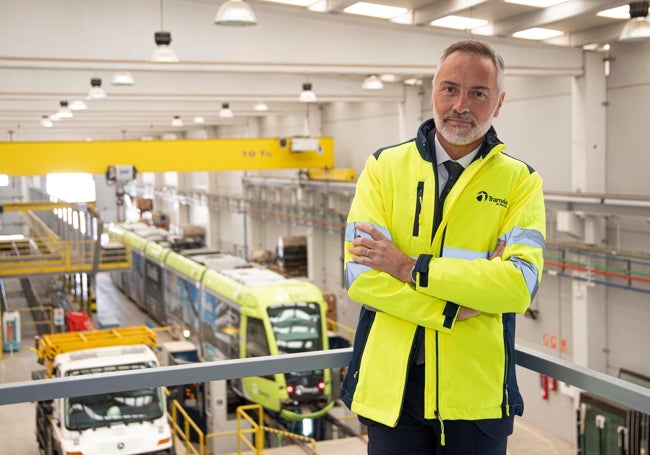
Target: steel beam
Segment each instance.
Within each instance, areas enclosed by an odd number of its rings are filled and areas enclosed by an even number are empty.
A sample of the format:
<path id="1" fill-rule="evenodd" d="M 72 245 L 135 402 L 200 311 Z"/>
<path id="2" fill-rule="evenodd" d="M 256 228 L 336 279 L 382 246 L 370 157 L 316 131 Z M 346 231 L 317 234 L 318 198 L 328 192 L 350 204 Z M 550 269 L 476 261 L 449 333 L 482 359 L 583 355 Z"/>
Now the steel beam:
<path id="1" fill-rule="evenodd" d="M 93 174 L 104 174 L 110 165 L 134 165 L 138 172 L 174 172 L 217 171 L 322 168 L 334 166 L 333 138 L 318 138 L 319 149 L 314 151 L 292 152 L 291 138 L 249 139 L 172 140 L 142 141 L 52 142 L 10 142 L 0 143 L 0 173 L 14 176 L 41 175 L 56 172 L 87 172 Z"/>

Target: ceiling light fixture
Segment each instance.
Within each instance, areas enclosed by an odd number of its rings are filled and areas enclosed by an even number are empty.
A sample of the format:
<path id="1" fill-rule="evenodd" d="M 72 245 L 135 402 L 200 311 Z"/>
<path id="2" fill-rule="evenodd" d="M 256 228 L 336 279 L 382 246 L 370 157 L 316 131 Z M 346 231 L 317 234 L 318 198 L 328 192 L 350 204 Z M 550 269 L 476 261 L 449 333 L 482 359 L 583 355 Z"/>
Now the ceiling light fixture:
<path id="1" fill-rule="evenodd" d="M 415 78 L 409 78 L 404 80 L 403 83 L 403 84 L 411 86 L 421 86 L 424 84 L 423 83 L 422 79 L 413 77 Z"/>
<path id="2" fill-rule="evenodd" d="M 200 116 L 196 116 L 195 118 L 194 116 L 193 122 L 197 124 L 201 124 L 205 123 L 205 121 L 204 117 Z"/>
<path id="3" fill-rule="evenodd" d="M 60 107 L 57 113 L 56 112 L 57 117 L 62 118 L 69 118 L 73 117 L 73 112 L 69 109 L 67 101 L 60 101 Z"/>
<path id="4" fill-rule="evenodd" d="M 650 22 L 647 18 L 650 1 L 636 1 L 629 3 L 629 10 L 630 20 L 625 25 L 619 37 L 619 41 L 636 41 L 650 38 Z"/>
<path id="5" fill-rule="evenodd" d="M 43 115 L 41 120 L 40 122 L 43 127 L 50 128 L 54 126 L 54 125 L 51 119 L 47 115 Z"/>
<path id="6" fill-rule="evenodd" d="M 90 79 L 91 88 L 88 94 L 87 99 L 91 100 L 102 99 L 106 98 L 106 93 L 102 87 L 101 88 L 102 83 L 101 78 L 94 77 Z"/>
<path id="7" fill-rule="evenodd" d="M 299 101 L 308 103 L 309 102 L 316 102 L 317 98 L 315 93 L 312 89 L 312 84 L 310 83 L 303 83 L 302 86 L 302 91 L 299 96 Z"/>
<path id="8" fill-rule="evenodd" d="M 214 22 L 216 25 L 231 26 L 252 26 L 258 24 L 254 13 L 250 7 L 242 0 L 228 0 L 221 5 L 215 17 Z"/>
<path id="9" fill-rule="evenodd" d="M 70 110 L 86 110 L 88 106 L 87 105 L 83 100 L 74 100 L 69 106 Z"/>
<path id="10" fill-rule="evenodd" d="M 314 2 L 311 1 L 313 0 L 309 0 L 311 4 L 307 5 L 307 9 L 310 11 L 317 12 L 327 12 L 328 10 L 328 1 L 326 0 L 317 0 Z"/>
<path id="11" fill-rule="evenodd" d="M 434 20 L 429 24 L 432 26 L 455 29 L 460 30 L 471 30 L 478 27 L 484 26 L 488 24 L 487 20 L 473 18 L 453 15 L 451 15 L 435 20 Z"/>
<path id="12" fill-rule="evenodd" d="M 385 19 L 391 19 L 402 15 L 408 12 L 407 8 L 379 4 L 360 1 L 352 4 L 343 9 L 344 13 L 360 15 Z"/>
<path id="13" fill-rule="evenodd" d="M 254 106 L 254 110 L 257 111 L 261 112 L 268 111 L 268 107 L 267 104 L 262 101 L 260 101 Z"/>
<path id="14" fill-rule="evenodd" d="M 518 38 L 532 40 L 537 40 L 539 41 L 557 37 L 563 35 L 563 32 L 558 30 L 543 28 L 534 27 L 529 29 L 523 30 L 512 34 L 513 37 Z"/>
<path id="15" fill-rule="evenodd" d="M 362 87 L 365 90 L 379 90 L 383 89 L 384 86 L 382 80 L 376 75 L 375 74 L 367 76 L 363 82 Z"/>
<path id="16" fill-rule="evenodd" d="M 399 78 L 396 74 L 389 73 L 385 73 L 387 74 L 382 74 L 378 77 L 380 78 L 382 82 L 393 83 L 391 82 L 396 82 L 400 79 Z"/>
<path id="17" fill-rule="evenodd" d="M 160 4 L 161 24 L 160 31 L 155 32 L 154 36 L 154 40 L 157 46 L 151 56 L 150 61 L 156 63 L 175 63 L 179 61 L 177 54 L 169 47 L 172 40 L 170 32 L 164 31 L 163 22 L 163 1 L 161 0 Z"/>
<path id="18" fill-rule="evenodd" d="M 523 5 L 528 6 L 542 8 L 546 8 L 561 3 L 565 2 L 567 0 L 503 0 L 507 3 L 510 3 Z"/>
<path id="19" fill-rule="evenodd" d="M 150 61 L 156 63 L 177 63 L 179 59 L 176 53 L 168 46 L 171 42 L 171 33 L 166 31 L 157 31 L 154 36 L 155 42 L 157 46 L 151 56 Z"/>
<path id="20" fill-rule="evenodd" d="M 125 86 L 129 86 L 134 84 L 134 79 L 130 72 L 114 72 L 111 82 L 112 85 Z"/>
<path id="21" fill-rule="evenodd" d="M 222 108 L 219 114 L 219 117 L 228 119 L 229 118 L 233 118 L 234 115 L 232 110 L 229 107 L 229 103 L 222 103 Z"/>
<path id="22" fill-rule="evenodd" d="M 175 127 L 181 127 L 183 126 L 183 122 L 180 117 L 181 116 L 174 116 L 171 122 L 171 125 Z"/>
<path id="23" fill-rule="evenodd" d="M 618 7 L 602 10 L 596 13 L 596 16 L 609 18 L 614 19 L 630 19 L 629 10 L 629 5 L 623 5 Z"/>

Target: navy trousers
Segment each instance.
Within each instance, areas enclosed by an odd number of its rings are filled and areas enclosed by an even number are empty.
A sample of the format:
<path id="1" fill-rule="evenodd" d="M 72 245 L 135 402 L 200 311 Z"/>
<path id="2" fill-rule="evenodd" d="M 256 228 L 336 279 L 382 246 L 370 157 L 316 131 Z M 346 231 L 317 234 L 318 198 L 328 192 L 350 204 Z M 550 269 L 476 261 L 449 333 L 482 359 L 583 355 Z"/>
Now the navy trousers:
<path id="1" fill-rule="evenodd" d="M 461 420 L 444 420 L 445 446 L 441 445 L 441 427 L 438 419 L 424 419 L 424 366 L 413 365 L 410 372 L 401 416 L 396 427 L 392 428 L 362 417 L 360 421 L 367 426 L 369 442 L 367 455 L 506 455 L 508 435 L 512 434 L 514 417 L 473 421 Z"/>

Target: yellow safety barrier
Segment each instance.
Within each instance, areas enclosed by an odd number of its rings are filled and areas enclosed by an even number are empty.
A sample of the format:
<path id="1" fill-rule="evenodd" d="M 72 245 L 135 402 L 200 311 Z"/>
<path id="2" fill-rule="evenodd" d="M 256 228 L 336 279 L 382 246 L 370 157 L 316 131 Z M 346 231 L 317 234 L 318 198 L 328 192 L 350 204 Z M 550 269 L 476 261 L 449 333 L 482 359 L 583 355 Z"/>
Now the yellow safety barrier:
<path id="1" fill-rule="evenodd" d="M 73 203 L 62 201 L 55 202 L 43 201 L 0 201 L 0 213 L 11 211 L 31 211 L 52 210 L 58 208 L 71 208 L 76 210 L 80 210 L 88 208 L 95 210 L 96 206 L 95 202 Z"/>
<path id="2" fill-rule="evenodd" d="M 124 245 L 118 248 L 102 248 L 99 253 L 99 259 L 95 265 L 95 257 L 96 241 L 89 240 L 64 241 L 58 238 L 44 237 L 30 238 L 30 251 L 22 251 L 20 255 L 0 255 L 0 277 L 10 277 L 49 273 L 70 273 L 93 272 L 97 266 L 96 271 L 104 271 L 130 268 L 132 255 L 128 245 Z"/>
<path id="3" fill-rule="evenodd" d="M 352 344 L 353 344 L 355 332 L 355 329 L 352 328 L 332 319 L 327 318 L 327 324 L 329 329 L 336 333 L 343 331 L 347 332 L 347 340 Z"/>
<path id="4" fill-rule="evenodd" d="M 241 454 L 242 452 L 241 442 L 244 442 L 247 447 L 254 451 L 255 455 L 263 455 L 264 442 L 265 438 L 265 432 L 273 433 L 279 435 L 283 435 L 295 439 L 302 440 L 311 444 L 311 453 L 316 455 L 316 440 L 312 438 L 264 426 L 264 412 L 262 406 L 254 404 L 241 406 L 237 408 L 238 453 Z M 241 428 L 242 419 L 249 423 L 253 427 L 247 431 Z M 243 436 L 246 434 L 250 434 L 254 434 L 254 445 Z M 246 411 L 253 410 L 257 411 L 257 422 Z"/>
<path id="5" fill-rule="evenodd" d="M 311 454 L 316 455 L 316 440 L 305 436 L 264 426 L 264 411 L 261 405 L 254 404 L 241 406 L 236 409 L 237 423 L 237 430 L 217 433 L 210 433 L 206 435 L 187 413 L 177 400 L 172 400 L 169 406 L 168 415 L 174 438 L 178 438 L 183 445 L 186 454 L 203 455 L 207 454 L 206 450 L 212 438 L 237 435 L 238 454 L 242 454 L 242 443 L 257 455 L 264 455 L 265 432 L 272 433 L 307 442 L 311 444 Z M 250 416 L 250 411 L 257 411 L 257 420 Z M 250 442 L 245 436 L 253 435 L 254 444 Z M 244 421 L 249 424 L 250 428 L 243 428 Z M 196 436 L 197 443 L 192 443 L 192 436 Z M 165 392 L 169 397 L 169 390 L 165 388 Z"/>
<path id="6" fill-rule="evenodd" d="M 174 437 L 178 437 L 184 445 L 185 453 L 188 454 L 204 455 L 205 451 L 205 434 L 187 413 L 177 400 L 173 400 L 170 405 L 170 413 L 168 413 L 168 419 L 170 423 Z M 192 430 L 198 439 L 198 448 L 191 442 Z M 179 417 L 182 417 L 182 425 L 179 424 Z"/>

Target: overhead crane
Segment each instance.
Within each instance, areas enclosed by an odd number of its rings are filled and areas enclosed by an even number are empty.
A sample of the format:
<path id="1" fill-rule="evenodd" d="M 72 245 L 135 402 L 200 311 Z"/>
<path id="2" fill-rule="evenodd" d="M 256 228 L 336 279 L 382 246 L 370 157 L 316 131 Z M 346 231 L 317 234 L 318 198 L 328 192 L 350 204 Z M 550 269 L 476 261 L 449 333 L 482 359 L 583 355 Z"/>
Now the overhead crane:
<path id="1" fill-rule="evenodd" d="M 132 165 L 140 172 L 179 172 L 296 169 L 330 169 L 334 166 L 333 139 L 326 137 L 315 138 L 225 139 L 186 140 L 61 142 L 10 142 L 0 143 L 0 154 L 3 158 L 0 164 L 0 173 L 12 176 L 43 175 L 56 172 L 84 172 L 103 175 L 110 166 L 125 164 Z"/>
<path id="2" fill-rule="evenodd" d="M 306 169 L 307 178 L 318 180 L 354 181 L 354 171 L 350 169 L 334 169 L 333 139 L 328 137 L 313 138 L 291 137 L 287 138 L 130 141 L 52 142 L 18 142 L 0 143 L 0 155 L 4 157 L 0 165 L 0 174 L 15 176 L 40 175 L 57 172 L 84 172 L 109 176 L 109 170 L 125 164 L 140 172 L 179 172 L 296 169 Z M 111 252 L 102 249 L 98 242 L 92 253 L 88 253 L 88 245 L 71 242 L 62 242 L 57 235 L 47 233 L 47 250 L 25 256 L 0 256 L 0 276 L 22 276 L 41 273 L 95 272 L 130 267 L 130 253 L 117 249 Z M 18 209 L 34 231 L 38 224 L 37 217 L 31 215 L 33 211 L 67 207 L 65 203 L 17 202 L 0 203 L 0 213 Z M 87 205 L 94 212 L 94 206 Z"/>

